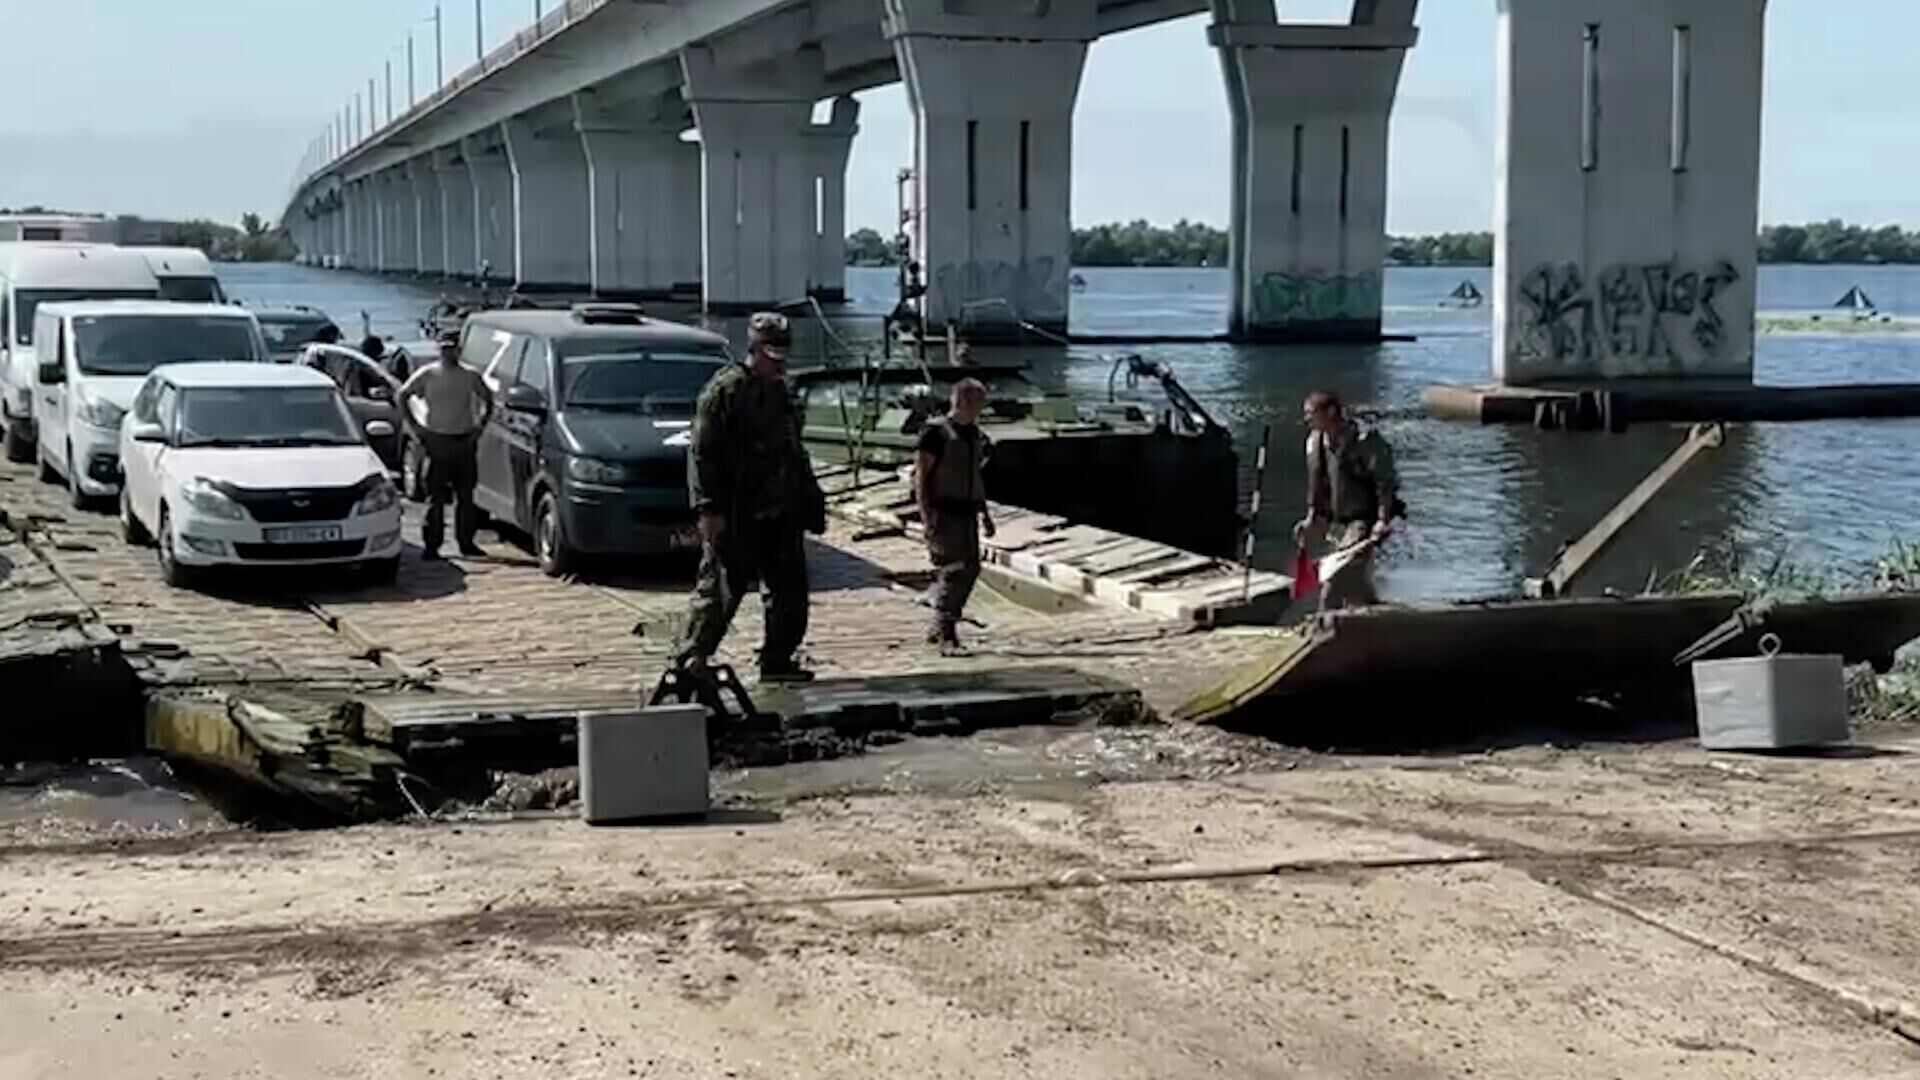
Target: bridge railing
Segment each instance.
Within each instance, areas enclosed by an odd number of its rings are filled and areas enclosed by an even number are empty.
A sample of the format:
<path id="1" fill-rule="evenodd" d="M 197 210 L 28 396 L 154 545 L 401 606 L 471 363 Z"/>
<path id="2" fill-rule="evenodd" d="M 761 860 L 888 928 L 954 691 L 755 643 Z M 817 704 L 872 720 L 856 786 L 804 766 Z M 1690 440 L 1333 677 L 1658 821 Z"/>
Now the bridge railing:
<path id="1" fill-rule="evenodd" d="M 346 145 L 341 152 L 314 168 L 297 173 L 288 195 L 289 206 L 297 193 L 315 178 L 331 170 L 337 163 L 441 106 L 492 74 L 510 65 L 548 40 L 614 0 L 564 0 L 542 16 L 539 21 L 522 29 L 474 63 L 450 76 L 445 83 L 421 98 L 387 122 L 373 126 L 369 132 Z"/>

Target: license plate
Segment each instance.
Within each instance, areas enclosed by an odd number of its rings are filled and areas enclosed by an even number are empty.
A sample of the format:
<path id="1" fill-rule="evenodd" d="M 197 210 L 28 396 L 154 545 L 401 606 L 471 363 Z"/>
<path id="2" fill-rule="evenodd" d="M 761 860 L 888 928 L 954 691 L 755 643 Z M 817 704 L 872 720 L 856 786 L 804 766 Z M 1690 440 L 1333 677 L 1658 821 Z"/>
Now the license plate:
<path id="1" fill-rule="evenodd" d="M 269 528 L 264 530 L 264 540 L 270 544 L 297 544 L 335 542 L 342 539 L 342 528 L 337 525 L 279 528 Z"/>
<path id="2" fill-rule="evenodd" d="M 689 550 L 699 548 L 702 543 L 697 529 L 687 529 L 675 530 L 670 536 L 670 547 L 675 550 Z"/>

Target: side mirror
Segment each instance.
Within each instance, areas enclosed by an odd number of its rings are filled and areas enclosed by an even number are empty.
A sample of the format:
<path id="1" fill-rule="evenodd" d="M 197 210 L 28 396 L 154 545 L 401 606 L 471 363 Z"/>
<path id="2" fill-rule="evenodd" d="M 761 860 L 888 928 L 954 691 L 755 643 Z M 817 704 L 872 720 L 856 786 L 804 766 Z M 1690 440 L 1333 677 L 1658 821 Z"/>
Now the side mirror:
<path id="1" fill-rule="evenodd" d="M 535 387 L 524 385 L 516 385 L 507 389 L 503 396 L 503 406 L 513 411 L 534 414 L 544 414 L 548 408 L 545 394 Z"/>
<path id="2" fill-rule="evenodd" d="M 164 443 L 166 439 L 165 432 L 158 423 L 131 421 L 128 431 L 132 440 L 139 443 Z"/>
<path id="3" fill-rule="evenodd" d="M 64 364 L 58 363 L 41 363 L 38 368 L 37 375 L 38 382 L 44 385 L 54 385 L 66 383 L 66 375 Z"/>

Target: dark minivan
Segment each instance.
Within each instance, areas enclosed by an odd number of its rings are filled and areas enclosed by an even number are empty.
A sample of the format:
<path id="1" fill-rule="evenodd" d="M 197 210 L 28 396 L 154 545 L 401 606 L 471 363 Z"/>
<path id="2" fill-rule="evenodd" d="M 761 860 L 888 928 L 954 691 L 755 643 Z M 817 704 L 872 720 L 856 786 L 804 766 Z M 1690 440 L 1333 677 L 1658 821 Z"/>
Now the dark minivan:
<path id="1" fill-rule="evenodd" d="M 485 311 L 468 317 L 462 331 L 462 363 L 481 374 L 495 394 L 497 408 L 479 443 L 476 501 L 484 512 L 531 535 L 543 571 L 556 577 L 567 573 L 581 555 L 658 554 L 698 549 L 699 540 L 687 492 L 687 457 L 694 407 L 702 387 L 731 359 L 726 339 L 715 333 L 646 317 L 637 306 L 583 303 L 568 310 Z"/>

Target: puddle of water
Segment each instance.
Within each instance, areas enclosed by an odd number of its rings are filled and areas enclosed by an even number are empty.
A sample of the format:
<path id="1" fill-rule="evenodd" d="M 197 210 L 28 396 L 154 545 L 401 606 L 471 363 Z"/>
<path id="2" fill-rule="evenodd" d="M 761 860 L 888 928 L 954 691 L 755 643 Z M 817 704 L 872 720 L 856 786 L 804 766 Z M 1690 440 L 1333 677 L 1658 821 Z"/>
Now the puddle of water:
<path id="1" fill-rule="evenodd" d="M 110 831 L 151 834 L 193 830 L 225 824 L 220 813 L 184 785 L 163 762 L 154 758 L 137 757 L 72 764 L 30 764 L 0 766 L 0 827 L 51 834 Z"/>

